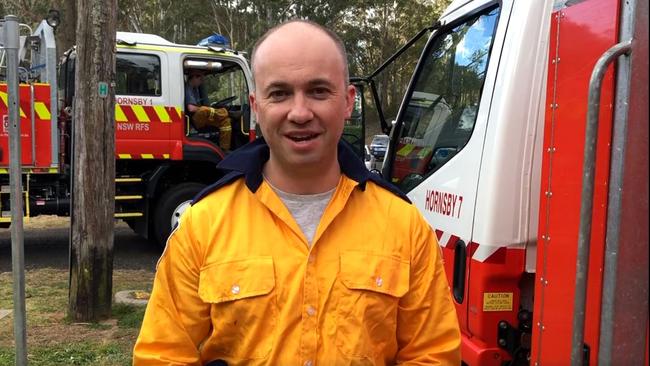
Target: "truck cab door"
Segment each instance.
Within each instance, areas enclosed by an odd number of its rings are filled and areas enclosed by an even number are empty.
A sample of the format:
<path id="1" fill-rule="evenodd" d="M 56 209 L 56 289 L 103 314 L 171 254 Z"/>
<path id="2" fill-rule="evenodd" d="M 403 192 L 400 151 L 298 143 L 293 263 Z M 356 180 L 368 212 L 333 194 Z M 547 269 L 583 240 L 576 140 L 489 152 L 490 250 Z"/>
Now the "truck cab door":
<path id="1" fill-rule="evenodd" d="M 115 118 L 116 126 L 116 153 L 120 159 L 160 159 L 169 154 L 170 129 L 179 118 L 167 108 L 170 104 L 169 91 L 172 87 L 169 80 L 164 76 L 168 75 L 167 56 L 164 52 L 138 49 L 125 49 L 119 48 L 116 57 L 116 85 L 115 89 L 116 99 L 115 104 L 116 114 Z"/>
<path id="2" fill-rule="evenodd" d="M 480 1 L 468 5 L 446 17 L 437 31 L 431 35 L 419 61 L 399 112 L 395 126 L 391 132 L 391 141 L 382 174 L 404 191 L 419 209 L 435 231 L 443 254 L 446 273 L 451 287 L 462 331 L 467 338 L 472 335 L 468 320 L 469 312 L 473 311 L 469 305 L 468 292 L 470 277 L 470 262 L 476 248 L 472 240 L 475 216 L 479 175 L 496 75 L 505 30 L 498 20 L 507 12 L 497 1 Z"/>

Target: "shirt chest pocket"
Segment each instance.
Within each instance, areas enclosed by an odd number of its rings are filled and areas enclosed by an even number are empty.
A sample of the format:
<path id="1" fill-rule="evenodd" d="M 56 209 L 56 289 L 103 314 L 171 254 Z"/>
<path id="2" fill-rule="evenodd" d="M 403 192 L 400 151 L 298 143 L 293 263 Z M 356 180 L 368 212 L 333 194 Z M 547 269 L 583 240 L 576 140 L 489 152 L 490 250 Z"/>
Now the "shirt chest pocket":
<path id="1" fill-rule="evenodd" d="M 213 329 L 210 341 L 203 345 L 211 350 L 204 350 L 209 354 L 223 355 L 245 359 L 265 358 L 269 353 L 275 339 L 273 330 L 276 324 L 278 311 L 275 293 L 275 279 L 274 266 L 272 257 L 255 257 L 207 265 L 200 271 L 198 294 L 205 303 L 212 303 L 211 314 Z"/>
<path id="2" fill-rule="evenodd" d="M 371 357 L 397 347 L 396 338 L 397 314 L 399 299 L 407 293 L 409 288 L 410 262 L 394 256 L 356 251 L 348 251 L 341 254 L 340 259 L 339 286 L 340 296 L 337 307 L 337 346 L 345 355 L 357 357 Z"/>

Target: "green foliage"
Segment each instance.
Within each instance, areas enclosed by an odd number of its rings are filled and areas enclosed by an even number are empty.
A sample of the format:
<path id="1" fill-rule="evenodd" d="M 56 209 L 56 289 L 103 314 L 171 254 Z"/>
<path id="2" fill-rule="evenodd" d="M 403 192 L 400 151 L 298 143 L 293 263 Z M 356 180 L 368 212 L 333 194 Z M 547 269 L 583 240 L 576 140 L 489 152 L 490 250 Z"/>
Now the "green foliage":
<path id="1" fill-rule="evenodd" d="M 0 17 L 4 17 L 6 15 L 15 15 L 19 17 L 19 22 L 26 24 L 36 24 L 46 16 L 49 8 L 57 6 L 61 1 L 48 1 L 36 0 L 34 1 L 6 1 L 0 2 Z"/>
<path id="2" fill-rule="evenodd" d="M 157 34 L 175 43 L 196 44 L 199 40 L 215 32 L 230 38 L 232 48 L 250 53 L 256 40 L 268 29 L 286 20 L 295 18 L 308 19 L 330 28 L 340 35 L 347 49 L 351 75 L 362 76 L 370 74 L 391 55 L 422 29 L 434 23 L 452 0 L 233 0 L 119 0 L 117 30 Z M 389 122 L 394 118 L 425 41 L 426 36 L 375 79 L 385 116 Z M 31 0 L 29 8 L 21 3 L 0 5 L 0 14 L 10 9 L 30 22 L 34 23 L 44 16 L 49 7 L 62 8 L 65 0 Z M 367 137 L 379 132 L 378 124 L 372 123 L 378 116 L 373 112 L 372 99 L 369 93 L 366 98 L 368 128 Z"/>

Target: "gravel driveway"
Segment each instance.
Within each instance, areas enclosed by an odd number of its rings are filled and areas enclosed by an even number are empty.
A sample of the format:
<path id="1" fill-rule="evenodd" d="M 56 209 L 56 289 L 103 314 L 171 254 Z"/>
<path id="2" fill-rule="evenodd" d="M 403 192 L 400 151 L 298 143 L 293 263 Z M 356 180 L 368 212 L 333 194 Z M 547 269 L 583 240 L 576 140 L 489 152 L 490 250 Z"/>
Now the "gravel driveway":
<path id="1" fill-rule="evenodd" d="M 69 258 L 69 218 L 64 218 L 53 216 L 40 216 L 35 218 L 31 218 L 29 223 L 25 223 L 24 228 L 25 262 L 26 269 L 35 268 L 58 268 L 63 269 L 68 268 Z M 116 220 L 114 239 L 114 269 L 131 269 L 154 270 L 157 261 L 162 252 L 162 248 L 138 236 L 124 223 Z M 0 272 L 11 272 L 11 233 L 9 229 L 0 229 Z"/>

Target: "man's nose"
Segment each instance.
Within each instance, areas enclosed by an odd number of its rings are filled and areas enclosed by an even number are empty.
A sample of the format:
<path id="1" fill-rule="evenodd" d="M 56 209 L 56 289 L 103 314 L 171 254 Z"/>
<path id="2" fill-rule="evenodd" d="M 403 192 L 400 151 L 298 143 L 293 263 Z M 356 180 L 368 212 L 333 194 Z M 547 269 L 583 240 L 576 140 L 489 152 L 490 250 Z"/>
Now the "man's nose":
<path id="1" fill-rule="evenodd" d="M 310 121 L 313 117 L 313 111 L 312 111 L 309 99 L 302 93 L 295 93 L 290 110 L 288 114 L 288 119 L 292 122 L 302 124 Z"/>

